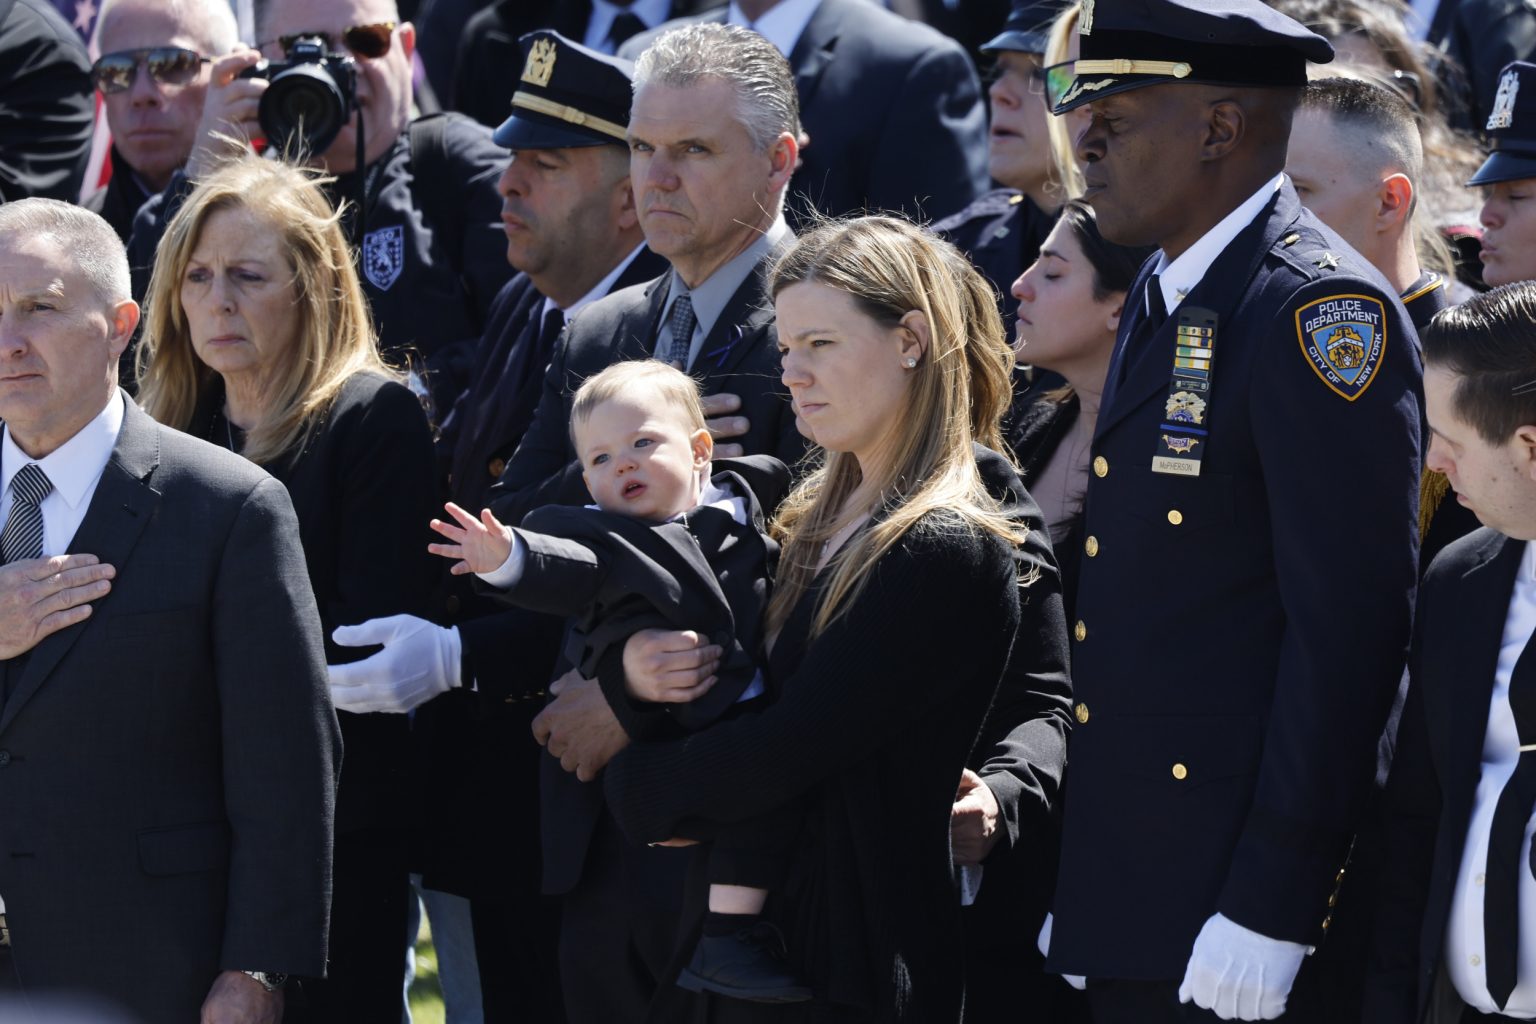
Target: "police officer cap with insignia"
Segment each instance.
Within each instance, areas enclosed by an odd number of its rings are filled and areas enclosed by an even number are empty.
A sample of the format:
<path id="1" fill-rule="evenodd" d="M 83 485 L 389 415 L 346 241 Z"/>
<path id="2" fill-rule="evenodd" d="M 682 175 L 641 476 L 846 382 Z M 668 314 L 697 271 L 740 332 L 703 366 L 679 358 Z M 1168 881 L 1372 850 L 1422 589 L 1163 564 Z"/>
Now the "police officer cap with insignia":
<path id="1" fill-rule="evenodd" d="M 994 53 L 1000 51 L 1012 51 L 1036 54 L 1046 53 L 1051 25 L 1062 6 L 1060 0 L 1016 0 L 1004 25 L 1002 31 L 981 46 L 980 50 L 985 53 Z"/>
<path id="2" fill-rule="evenodd" d="M 1303 86 L 1308 62 L 1329 63 L 1335 54 L 1327 40 L 1258 0 L 1221 0 L 1215 3 L 1192 0 L 1083 0 L 1079 24 L 1080 58 L 1053 67 L 1048 77 L 1049 99 L 1053 112 L 1059 115 L 1098 98 L 1137 88 L 1171 82 L 1240 86 Z"/>
<path id="3" fill-rule="evenodd" d="M 1536 176 L 1536 64 L 1514 61 L 1503 68 L 1486 130 L 1493 151 L 1467 185 L 1487 187 L 1481 214 L 1483 278 L 1486 284 L 1498 286 L 1536 278 L 1536 225 L 1528 224 L 1511 205 L 1511 191 L 1522 195 Z"/>
<path id="4" fill-rule="evenodd" d="M 494 141 L 510 150 L 575 148 L 607 144 L 627 145 L 627 126 L 632 96 L 633 62 L 606 55 L 569 40 L 554 31 L 539 30 L 519 37 L 522 71 L 512 99 L 512 114 L 494 131 Z"/>

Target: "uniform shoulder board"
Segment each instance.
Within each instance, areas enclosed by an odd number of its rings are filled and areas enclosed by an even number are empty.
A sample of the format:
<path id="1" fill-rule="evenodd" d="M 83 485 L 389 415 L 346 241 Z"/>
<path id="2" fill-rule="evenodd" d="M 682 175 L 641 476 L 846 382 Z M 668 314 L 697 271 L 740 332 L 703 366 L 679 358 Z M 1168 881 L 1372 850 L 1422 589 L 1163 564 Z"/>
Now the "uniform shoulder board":
<path id="1" fill-rule="evenodd" d="M 1351 402 L 1360 397 L 1375 378 L 1385 351 L 1386 331 L 1386 305 L 1379 297 L 1359 293 L 1331 295 L 1306 302 L 1294 314 L 1299 347 L 1310 367 L 1331 391 Z"/>

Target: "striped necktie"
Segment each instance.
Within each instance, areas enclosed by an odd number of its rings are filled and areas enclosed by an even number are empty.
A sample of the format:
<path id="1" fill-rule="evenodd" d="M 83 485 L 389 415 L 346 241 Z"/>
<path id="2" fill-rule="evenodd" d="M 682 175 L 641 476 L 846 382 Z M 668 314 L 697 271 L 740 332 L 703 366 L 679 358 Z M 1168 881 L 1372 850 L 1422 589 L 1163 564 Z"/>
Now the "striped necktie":
<path id="1" fill-rule="evenodd" d="M 28 463 L 17 472 L 11 482 L 12 505 L 9 516 L 0 535 L 0 551 L 6 563 L 25 559 L 41 557 L 43 550 L 44 529 L 40 503 L 53 491 L 53 485 L 44 472 L 36 463 Z"/>

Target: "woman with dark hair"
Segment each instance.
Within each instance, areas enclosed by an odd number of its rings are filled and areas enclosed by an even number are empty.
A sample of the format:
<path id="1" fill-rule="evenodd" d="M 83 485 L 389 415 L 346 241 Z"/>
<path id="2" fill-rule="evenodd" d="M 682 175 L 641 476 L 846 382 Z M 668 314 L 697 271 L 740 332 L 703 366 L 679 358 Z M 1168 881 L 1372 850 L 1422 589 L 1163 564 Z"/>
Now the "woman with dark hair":
<path id="1" fill-rule="evenodd" d="M 1150 248 L 1121 246 L 1104 240 L 1098 229 L 1092 207 L 1079 200 L 1068 201 L 1036 260 L 1013 285 L 1012 293 L 1020 302 L 1014 348 L 1016 359 L 1065 379 L 1064 385 L 1018 393 L 1004 423 L 1004 438 L 1014 455 L 1026 487 L 1042 508 L 1056 551 L 1069 553 L 1060 559 L 1065 573 L 1065 591 L 1070 611 L 1075 560 L 1070 553 L 1087 483 L 1088 453 L 1126 295 L 1143 261 L 1154 251 Z"/>

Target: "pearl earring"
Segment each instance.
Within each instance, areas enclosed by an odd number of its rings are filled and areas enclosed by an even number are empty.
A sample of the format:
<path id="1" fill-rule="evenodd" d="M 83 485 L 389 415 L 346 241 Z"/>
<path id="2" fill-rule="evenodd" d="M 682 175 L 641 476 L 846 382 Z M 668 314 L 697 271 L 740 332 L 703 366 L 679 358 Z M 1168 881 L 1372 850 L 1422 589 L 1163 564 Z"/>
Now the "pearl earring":
<path id="1" fill-rule="evenodd" d="M 917 365 L 917 359 L 914 357 L 906 357 L 903 362 L 903 366 L 907 369 L 914 369 Z"/>

